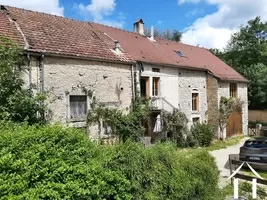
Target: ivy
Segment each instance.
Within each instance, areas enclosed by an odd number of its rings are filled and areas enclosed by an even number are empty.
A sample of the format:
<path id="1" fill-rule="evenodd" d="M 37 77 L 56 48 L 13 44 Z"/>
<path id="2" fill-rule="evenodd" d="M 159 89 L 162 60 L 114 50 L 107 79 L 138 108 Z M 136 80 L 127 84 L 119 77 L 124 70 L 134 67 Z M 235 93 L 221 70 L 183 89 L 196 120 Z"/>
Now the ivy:
<path id="1" fill-rule="evenodd" d="M 229 116 L 234 112 L 240 112 L 242 111 L 242 107 L 243 103 L 240 99 L 232 98 L 221 97 L 220 101 L 220 105 L 218 113 L 218 123 L 220 131 L 220 139 L 223 139 L 223 133 L 226 127 Z"/>
<path id="2" fill-rule="evenodd" d="M 98 125 L 99 135 L 99 140 L 101 137 L 101 132 L 102 128 L 108 129 L 112 130 L 110 134 L 118 136 L 120 141 L 124 142 L 129 139 L 132 140 L 137 141 L 144 131 L 144 127 L 142 126 L 142 122 L 148 120 L 150 111 L 149 106 L 147 102 L 143 103 L 140 99 L 136 99 L 133 103 L 130 109 L 129 113 L 126 113 L 121 110 L 117 108 L 113 108 L 107 107 L 97 102 L 94 97 L 91 105 L 91 109 L 88 111 L 87 120 L 87 127 L 94 125 Z"/>
<path id="3" fill-rule="evenodd" d="M 0 96 L 0 120 L 10 120 L 16 122 L 27 122 L 31 124 L 42 121 L 41 114 L 45 112 L 46 106 L 42 103 L 46 96 L 43 94 L 38 94 L 34 95 L 32 91 L 28 89 L 23 88 L 25 83 L 21 77 L 22 68 L 24 60 L 23 53 L 21 49 L 16 45 L 12 43 L 9 39 L 4 38 L 0 38 Z"/>

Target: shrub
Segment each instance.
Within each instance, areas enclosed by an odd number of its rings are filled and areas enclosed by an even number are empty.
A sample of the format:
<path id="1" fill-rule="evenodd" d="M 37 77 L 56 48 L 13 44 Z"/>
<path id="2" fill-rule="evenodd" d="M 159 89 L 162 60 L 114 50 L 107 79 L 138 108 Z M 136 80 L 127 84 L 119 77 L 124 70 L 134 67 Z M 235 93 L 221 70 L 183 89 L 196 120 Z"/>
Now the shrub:
<path id="1" fill-rule="evenodd" d="M 43 114 L 47 108 L 43 102 L 47 97 L 42 93 L 34 95 L 32 91 L 24 88 L 25 84 L 21 76 L 22 71 L 21 66 L 23 66 L 23 51 L 17 45 L 12 43 L 11 40 L 4 38 L 0 37 L 0 95 L 0 120 L 11 120 L 15 122 L 25 122 L 32 123 L 43 122 L 43 119 L 40 114 Z"/>
<path id="2" fill-rule="evenodd" d="M 217 184 L 218 172 L 213 158 L 205 150 L 178 150 L 171 144 L 159 144 L 150 148 L 146 148 L 140 144 L 127 141 L 126 143 L 112 146 L 104 146 L 98 145 L 92 142 L 86 137 L 84 133 L 78 130 L 69 128 L 64 128 L 58 125 L 35 126 L 19 125 L 0 123 L 0 197 L 3 199 L 82 199 L 145 199 L 174 199 L 207 200 L 212 199 L 217 190 Z"/>
<path id="3" fill-rule="evenodd" d="M 189 132 L 187 128 L 188 118 L 187 120 L 186 115 L 178 110 L 175 110 L 171 112 L 164 111 L 161 113 L 161 117 L 163 122 L 163 131 L 168 133 L 171 137 L 171 141 L 175 142 L 179 147 L 184 147 L 188 146 L 187 141 L 187 136 Z"/>
<path id="4" fill-rule="evenodd" d="M 203 124 L 197 123 L 191 127 L 191 133 L 193 138 L 196 143 L 197 146 L 210 146 L 213 138 L 213 130 L 211 126 L 207 124 Z"/>
<path id="5" fill-rule="evenodd" d="M 161 144 L 157 144 L 153 147 L 149 148 L 145 148 L 141 145 L 136 143 L 126 143 L 123 145 L 119 145 L 113 150 L 120 153 L 116 153 L 109 164 L 109 168 L 121 171 L 130 182 L 130 190 L 135 199 L 151 199 L 155 200 L 168 199 L 178 199 L 203 200 L 216 199 L 214 195 L 217 191 L 218 171 L 214 160 L 207 151 L 201 150 L 194 150 L 190 151 L 180 150 L 179 151 L 171 144 L 167 143 Z"/>
<path id="6" fill-rule="evenodd" d="M 83 133 L 75 129 L 63 128 L 59 126 L 35 126 L 29 127 L 25 126 L 19 126 L 5 127 L 5 129 L 1 129 L 0 140 L 0 197 L 7 199 L 107 199 L 127 199 L 130 195 L 128 188 L 130 187 L 129 182 L 119 171 L 113 171 L 103 167 L 108 159 L 109 155 L 101 146 L 97 146 L 93 143 L 89 141 Z"/>

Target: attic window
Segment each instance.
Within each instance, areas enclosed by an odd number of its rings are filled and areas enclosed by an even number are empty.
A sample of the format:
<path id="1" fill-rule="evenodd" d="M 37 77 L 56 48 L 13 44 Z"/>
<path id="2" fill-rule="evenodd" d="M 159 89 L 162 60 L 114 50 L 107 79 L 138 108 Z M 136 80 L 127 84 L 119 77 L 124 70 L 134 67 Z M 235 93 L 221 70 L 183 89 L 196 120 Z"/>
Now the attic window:
<path id="1" fill-rule="evenodd" d="M 176 53 L 177 54 L 181 57 L 185 57 L 185 55 L 180 51 L 175 51 Z"/>

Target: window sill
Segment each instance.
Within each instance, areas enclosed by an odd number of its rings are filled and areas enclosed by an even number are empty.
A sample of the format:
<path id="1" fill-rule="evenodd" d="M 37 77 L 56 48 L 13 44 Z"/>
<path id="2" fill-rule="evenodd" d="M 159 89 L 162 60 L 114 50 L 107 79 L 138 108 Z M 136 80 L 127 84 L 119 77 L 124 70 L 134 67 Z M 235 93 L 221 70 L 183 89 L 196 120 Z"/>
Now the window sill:
<path id="1" fill-rule="evenodd" d="M 192 111 L 192 114 L 200 114 L 200 112 L 198 111 Z"/>

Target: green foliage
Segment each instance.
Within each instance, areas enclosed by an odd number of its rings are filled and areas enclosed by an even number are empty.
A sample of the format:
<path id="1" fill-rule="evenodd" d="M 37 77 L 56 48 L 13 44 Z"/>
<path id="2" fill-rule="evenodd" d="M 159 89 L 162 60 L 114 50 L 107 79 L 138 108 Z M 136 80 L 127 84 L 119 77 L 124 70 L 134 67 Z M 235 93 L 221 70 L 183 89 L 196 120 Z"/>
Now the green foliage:
<path id="1" fill-rule="evenodd" d="M 220 130 L 220 139 L 223 139 L 223 132 L 226 127 L 228 119 L 231 113 L 235 112 L 239 112 L 242 111 L 242 106 L 243 102 L 239 100 L 241 99 L 231 98 L 221 97 L 220 101 L 220 105 L 218 113 L 218 122 Z"/>
<path id="2" fill-rule="evenodd" d="M 259 16 L 255 18 L 249 21 L 246 25 L 242 25 L 239 31 L 233 34 L 225 51 L 220 51 L 212 49 L 210 51 L 212 52 L 231 66 L 244 76 L 250 81 L 248 85 L 248 91 L 249 109 L 265 109 L 267 106 L 267 82 L 265 77 L 267 76 L 267 42 L 266 37 L 259 37 L 257 36 L 259 32 L 267 33 L 267 22 L 262 22 Z"/>
<path id="3" fill-rule="evenodd" d="M 150 148 L 146 148 L 142 145 L 138 143 L 127 142 L 113 146 L 102 146 L 92 142 L 88 138 L 84 133 L 76 129 L 64 128 L 58 125 L 36 126 L 19 125 L 0 123 L 0 199 L 97 199 L 154 199 L 178 199 L 203 200 L 216 199 L 218 175 L 218 171 L 213 157 L 207 152 L 203 150 L 177 150 L 170 144 L 159 144 Z"/>
<path id="4" fill-rule="evenodd" d="M 161 116 L 163 124 L 163 131 L 170 135 L 172 141 L 173 141 L 180 147 L 184 147 L 188 146 L 187 141 L 187 136 L 189 132 L 187 128 L 188 118 L 187 120 L 186 115 L 178 110 L 171 111 L 173 112 L 162 111 Z"/>
<path id="5" fill-rule="evenodd" d="M 192 200 L 197 199 L 204 199 L 202 200 L 214 199 L 214 194 L 217 190 L 218 172 L 213 158 L 205 151 L 183 151 L 185 150 L 178 151 L 170 144 L 158 144 L 154 147 L 145 149 L 144 147 L 138 144 L 129 143 L 125 143 L 125 145 L 116 147 L 116 152 L 121 152 L 117 156 L 113 158 L 110 167 L 117 170 L 121 170 L 130 182 L 131 186 L 131 193 L 134 197 L 134 199 L 151 199 L 155 200 L 168 199 L 188 199 Z"/>
<path id="6" fill-rule="evenodd" d="M 172 30 L 172 31 L 168 29 L 163 31 L 154 28 L 154 37 L 158 37 L 164 39 L 172 41 L 180 42 L 182 37 L 182 33 L 180 31 L 176 30 Z M 150 37 L 151 33 L 152 32 L 148 29 L 145 29 L 145 35 L 149 37 Z"/>
<path id="7" fill-rule="evenodd" d="M 207 124 L 203 124 L 197 123 L 191 127 L 192 138 L 193 137 L 197 144 L 195 145 L 205 147 L 210 146 L 213 138 L 213 130 L 211 126 Z"/>
<path id="8" fill-rule="evenodd" d="M 26 121 L 30 123 L 38 122 L 41 120 L 36 113 L 43 113 L 45 110 L 45 106 L 42 102 L 46 96 L 39 94 L 35 95 L 29 90 L 23 88 L 24 82 L 21 77 L 21 67 L 23 63 L 23 54 L 21 49 L 9 40 L 4 38 L 0 38 L 0 94 L 0 120 L 11 120 L 17 122 L 22 122 Z"/>
<path id="9" fill-rule="evenodd" d="M 101 120 L 105 126 L 103 128 L 107 131 L 108 127 L 112 130 L 110 134 L 119 136 L 120 141 L 125 142 L 128 138 L 136 142 L 142 134 L 144 130 L 143 126 L 142 126 L 141 122 L 148 119 L 150 111 L 147 102 L 143 103 L 138 98 L 133 104 L 131 110 L 127 114 L 116 108 L 109 108 L 102 105 L 94 101 L 91 108 L 88 112 L 87 119 L 87 125 L 89 126 L 93 125 L 97 123 L 100 131 L 102 129 L 101 124 Z M 100 132 L 99 135 L 100 137 Z"/>

